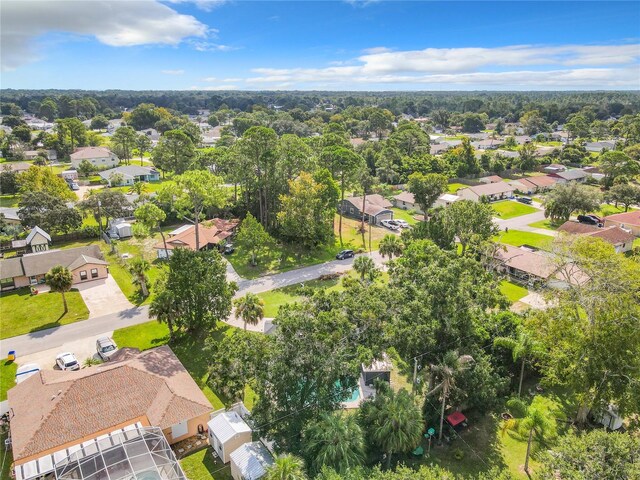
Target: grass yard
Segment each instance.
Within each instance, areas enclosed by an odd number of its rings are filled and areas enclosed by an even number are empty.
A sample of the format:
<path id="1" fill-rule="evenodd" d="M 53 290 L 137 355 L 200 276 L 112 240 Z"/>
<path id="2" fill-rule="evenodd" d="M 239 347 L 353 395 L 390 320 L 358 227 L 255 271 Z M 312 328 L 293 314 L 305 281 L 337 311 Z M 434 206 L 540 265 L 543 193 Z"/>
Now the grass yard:
<path id="1" fill-rule="evenodd" d="M 607 204 L 602 204 L 599 210 L 595 212 L 598 216 L 602 217 L 619 213 L 624 213 L 625 211 L 624 207 L 620 205 L 620 206 L 616 207 L 615 205 Z M 628 212 L 629 211 L 634 211 L 638 209 L 634 208 L 629 208 Z"/>
<path id="2" fill-rule="evenodd" d="M 527 225 L 534 228 L 539 228 L 543 229 L 554 230 L 554 231 L 558 229 L 559 225 L 555 225 L 550 219 L 547 219 L 536 222 L 534 222 L 530 224 Z"/>
<path id="3" fill-rule="evenodd" d="M 208 363 L 210 359 L 210 353 L 205 348 L 205 337 L 201 335 L 186 335 L 179 336 L 171 347 L 191 376 L 212 404 L 215 409 L 223 408 L 225 403 L 206 383 L 208 376 Z M 141 324 L 116 330 L 112 337 L 119 347 L 132 347 L 144 350 L 167 344 L 169 340 L 168 327 L 155 321 Z M 231 334 L 235 329 L 225 324 L 221 324 L 213 334 L 213 338 L 219 341 L 223 336 Z M 248 386 L 245 392 L 245 405 L 250 411 L 253 405 L 254 395 Z"/>
<path id="4" fill-rule="evenodd" d="M 456 193 L 458 189 L 460 189 L 468 187 L 469 186 L 464 184 L 458 183 L 452 183 L 448 184 L 448 193 Z"/>
<path id="5" fill-rule="evenodd" d="M 20 197 L 16 195 L 0 195 L 0 207 L 6 208 L 13 207 L 17 207 L 19 202 Z"/>
<path id="6" fill-rule="evenodd" d="M 264 316 L 271 318 L 277 316 L 280 306 L 290 303 L 301 300 L 304 292 L 310 293 L 314 290 L 325 288 L 330 291 L 339 291 L 343 289 L 340 278 L 328 280 L 314 280 L 304 283 L 304 287 L 298 284 L 285 287 L 257 294 L 265 303 Z"/>
<path id="7" fill-rule="evenodd" d="M 532 206 L 515 201 L 507 200 L 503 200 L 491 204 L 496 216 L 502 219 L 508 219 L 537 212 L 540 211 Z"/>
<path id="8" fill-rule="evenodd" d="M 502 294 L 506 296 L 513 304 L 518 301 L 529 293 L 527 289 L 521 286 L 506 280 L 503 280 L 500 285 L 500 289 Z"/>
<path id="9" fill-rule="evenodd" d="M 0 294 L 0 310 L 2 314 L 0 322 L 0 338 L 3 339 L 36 331 L 68 324 L 87 319 L 89 312 L 79 292 L 75 288 L 66 294 L 69 311 L 65 315 L 61 294 L 49 292 L 31 296 L 29 288 L 23 288 Z"/>
<path id="10" fill-rule="evenodd" d="M 161 179 L 160 181 L 150 182 L 144 182 L 144 188 L 143 193 L 153 193 L 158 191 L 162 185 L 163 181 Z M 120 187 L 111 187 L 110 190 L 115 191 L 119 191 L 125 194 L 132 193 L 132 189 L 131 186 L 122 186 Z"/>
<path id="11" fill-rule="evenodd" d="M 10 475 L 11 465 L 13 462 L 12 451 L 10 448 L 6 450 L 3 446 L 1 455 L 3 460 L 0 460 L 2 463 L 2 467 L 0 471 L 0 478 L 5 479 L 10 479 L 11 477 Z M 0 443 L 4 446 L 5 439 L 9 436 L 7 434 L 1 433 L 0 436 Z"/>
<path id="12" fill-rule="evenodd" d="M 413 216 L 417 214 L 411 210 L 406 210 L 399 208 L 394 207 L 390 209 L 394 212 L 394 219 L 399 219 L 404 220 L 411 225 L 414 225 L 418 223 L 418 220 Z"/>
<path id="13" fill-rule="evenodd" d="M 190 454 L 186 456 L 179 461 L 182 468 L 187 478 L 191 480 L 232 480 L 230 465 L 225 465 L 213 458 L 211 446 Z"/>
<path id="14" fill-rule="evenodd" d="M 336 238 L 334 244 L 321 246 L 311 251 L 291 245 L 278 245 L 258 260 L 258 265 L 254 267 L 250 265 L 251 255 L 238 246 L 234 253 L 227 258 L 241 277 L 251 279 L 267 274 L 278 273 L 334 260 L 336 253 L 343 249 L 368 250 L 369 244 L 369 235 L 368 226 L 365 235 L 366 249 L 363 245 L 362 236 L 358 231 L 360 224 L 359 220 L 343 217 L 343 238 L 344 246 L 340 245 L 338 234 L 338 215 L 336 215 L 334 226 Z M 377 250 L 381 239 L 392 231 L 374 225 L 371 229 L 371 250 Z"/>
<path id="15" fill-rule="evenodd" d="M 3 401 L 7 399 L 7 391 L 15 385 L 15 376 L 17 369 L 17 364 L 8 360 L 4 359 L 0 365 L 0 401 Z M 7 478 L 6 476 L 1 478 Z"/>
<path id="16" fill-rule="evenodd" d="M 519 246 L 526 245 L 545 250 L 549 248 L 553 240 L 552 236 L 535 233 L 516 230 L 510 230 L 507 232 L 502 232 L 493 239 L 501 243 L 519 247 Z"/>

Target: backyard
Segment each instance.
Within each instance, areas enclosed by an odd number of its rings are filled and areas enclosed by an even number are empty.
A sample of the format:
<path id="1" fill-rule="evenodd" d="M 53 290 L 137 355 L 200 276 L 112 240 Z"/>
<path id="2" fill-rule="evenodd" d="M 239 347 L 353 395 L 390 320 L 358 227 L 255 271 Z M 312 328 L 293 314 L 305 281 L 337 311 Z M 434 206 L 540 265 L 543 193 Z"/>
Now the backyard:
<path id="1" fill-rule="evenodd" d="M 552 236 L 535 233 L 516 230 L 510 230 L 507 232 L 503 231 L 493 239 L 501 243 L 519 247 L 520 246 L 525 245 L 545 250 L 550 248 L 553 238 Z"/>
<path id="2" fill-rule="evenodd" d="M 502 294 L 506 296 L 513 304 L 518 301 L 529 293 L 527 289 L 521 286 L 506 280 L 503 280 L 500 285 L 500 289 Z"/>
<path id="3" fill-rule="evenodd" d="M 232 480 L 232 478 L 229 465 L 225 465 L 213 457 L 211 447 L 207 447 L 192 453 L 180 459 L 180 464 L 187 478 L 191 480 Z"/>
<path id="4" fill-rule="evenodd" d="M 533 207 L 516 201 L 508 200 L 505 200 L 497 202 L 491 204 L 496 216 L 502 219 L 508 219 L 520 216 L 538 212 L 539 210 Z"/>
<path id="5" fill-rule="evenodd" d="M 404 220 L 411 225 L 414 225 L 418 223 L 418 220 L 416 220 L 415 215 L 417 215 L 414 211 L 410 210 L 406 210 L 399 208 L 394 207 L 390 209 L 394 212 L 394 219 L 399 219 Z M 422 215 L 419 216 L 422 217 Z"/>
<path id="6" fill-rule="evenodd" d="M 0 294 L 0 309 L 2 313 L 0 321 L 0 339 L 3 339 L 36 331 L 68 324 L 87 319 L 89 312 L 79 292 L 75 288 L 66 294 L 69 311 L 65 314 L 61 293 L 47 292 L 32 296 L 29 288 L 22 288 Z"/>
<path id="7" fill-rule="evenodd" d="M 7 391 L 15 385 L 15 376 L 17 369 L 17 363 L 4 359 L 0 365 L 0 402 L 7 399 Z"/>
<path id="8" fill-rule="evenodd" d="M 456 193 L 458 189 L 460 189 L 468 187 L 469 186 L 464 184 L 458 183 L 452 183 L 448 184 L 448 193 Z"/>

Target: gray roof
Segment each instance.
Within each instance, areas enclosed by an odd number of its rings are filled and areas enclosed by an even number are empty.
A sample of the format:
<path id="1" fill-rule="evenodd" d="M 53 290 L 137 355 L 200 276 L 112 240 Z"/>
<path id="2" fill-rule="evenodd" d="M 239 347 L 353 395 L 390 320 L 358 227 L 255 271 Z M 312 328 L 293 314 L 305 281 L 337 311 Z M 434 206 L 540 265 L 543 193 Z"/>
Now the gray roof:
<path id="1" fill-rule="evenodd" d="M 253 442 L 244 444 L 231 453 L 230 458 L 233 463 L 237 465 L 243 478 L 247 480 L 256 480 L 262 477 L 266 474 L 266 469 L 274 463 L 272 456 L 265 446 L 260 442 Z"/>
<path id="2" fill-rule="evenodd" d="M 86 263 L 94 263 L 107 264 L 102 258 L 101 252 L 97 244 L 75 248 L 59 250 L 50 250 L 26 255 L 0 261 L 0 278 L 4 279 L 20 276 L 31 276 L 45 274 L 54 266 L 61 265 L 71 269 L 71 267 L 75 268 Z M 94 261 L 84 261 L 90 259 Z"/>
<path id="3" fill-rule="evenodd" d="M 108 148 L 102 147 L 81 147 L 75 152 L 70 155 L 71 160 L 78 160 L 109 157 L 116 156 Z"/>
<path id="4" fill-rule="evenodd" d="M 208 427 L 211 432 L 213 432 L 220 442 L 224 444 L 229 440 L 241 433 L 251 433 L 252 431 L 246 422 L 242 419 L 238 413 L 234 411 L 225 412 L 218 415 L 208 422 Z"/>
<path id="5" fill-rule="evenodd" d="M 566 180 L 574 180 L 584 178 L 588 176 L 588 175 L 584 170 L 580 169 L 571 169 L 563 172 L 557 172 L 553 174 L 557 176 Z"/>
<path id="6" fill-rule="evenodd" d="M 27 237 L 25 242 L 29 245 L 37 233 L 39 233 L 43 236 L 49 241 L 51 241 L 51 238 L 49 234 L 39 227 L 35 226 L 31 231 Z"/>
<path id="7" fill-rule="evenodd" d="M 20 219 L 17 214 L 18 208 L 12 207 L 0 207 L 0 214 L 4 214 L 5 219 L 11 220 L 15 220 L 20 221 Z"/>
<path id="8" fill-rule="evenodd" d="M 125 166 L 121 166 L 106 170 L 99 173 L 101 177 L 107 180 L 114 174 L 121 174 L 126 177 L 133 177 L 145 175 L 157 174 L 158 172 L 154 168 L 141 166 L 131 165 L 127 165 Z"/>
<path id="9" fill-rule="evenodd" d="M 104 261 L 104 260 L 93 257 L 86 255 L 80 255 L 77 259 L 68 266 L 68 269 L 72 271 L 86 264 L 108 265 L 108 262 Z"/>

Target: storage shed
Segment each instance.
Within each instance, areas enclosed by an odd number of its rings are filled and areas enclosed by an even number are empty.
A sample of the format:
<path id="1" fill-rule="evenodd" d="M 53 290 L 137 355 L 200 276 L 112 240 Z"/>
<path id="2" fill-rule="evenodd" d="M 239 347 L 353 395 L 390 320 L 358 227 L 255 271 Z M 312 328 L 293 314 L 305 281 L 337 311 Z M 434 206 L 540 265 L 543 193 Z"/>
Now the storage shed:
<path id="1" fill-rule="evenodd" d="M 236 411 L 233 411 L 221 413 L 208 422 L 209 440 L 210 444 L 221 460 L 225 463 L 229 462 L 231 453 L 243 444 L 251 442 L 252 438 L 252 430 Z"/>
<path id="2" fill-rule="evenodd" d="M 231 453 L 231 474 L 234 480 L 258 480 L 264 476 L 269 466 L 273 465 L 274 461 L 272 456 L 266 447 L 260 442 L 254 442 L 250 443 L 246 443 Z"/>

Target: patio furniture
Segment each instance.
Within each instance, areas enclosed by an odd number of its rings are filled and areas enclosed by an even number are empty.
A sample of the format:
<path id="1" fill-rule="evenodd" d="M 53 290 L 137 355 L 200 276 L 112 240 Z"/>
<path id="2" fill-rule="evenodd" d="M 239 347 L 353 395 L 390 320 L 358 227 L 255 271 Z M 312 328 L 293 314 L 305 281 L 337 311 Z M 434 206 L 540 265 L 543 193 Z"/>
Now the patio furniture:
<path id="1" fill-rule="evenodd" d="M 424 450 L 422 446 L 418 446 L 412 453 L 414 456 L 419 457 L 423 455 L 424 454 Z"/>

